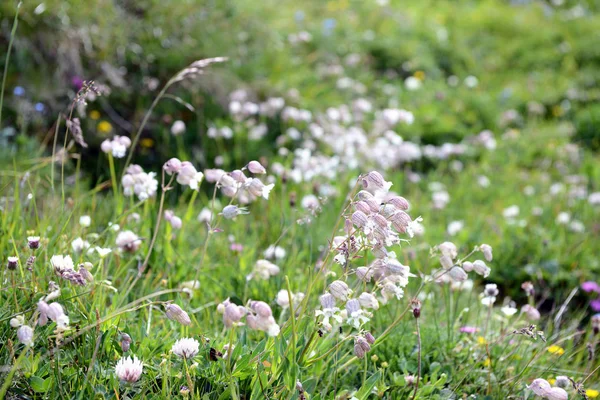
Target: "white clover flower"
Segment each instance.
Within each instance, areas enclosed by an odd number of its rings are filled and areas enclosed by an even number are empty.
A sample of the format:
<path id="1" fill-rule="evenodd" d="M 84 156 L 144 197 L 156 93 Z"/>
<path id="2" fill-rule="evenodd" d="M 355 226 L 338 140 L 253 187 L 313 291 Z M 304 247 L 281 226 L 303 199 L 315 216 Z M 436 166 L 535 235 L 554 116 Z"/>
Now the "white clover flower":
<path id="1" fill-rule="evenodd" d="M 263 254 L 265 258 L 269 259 L 273 259 L 280 260 L 286 257 L 286 251 L 283 247 L 272 245 L 270 245 L 264 252 Z"/>
<path id="2" fill-rule="evenodd" d="M 454 236 L 464 228 L 464 221 L 460 220 L 462 221 L 453 221 L 449 223 L 447 228 L 447 232 L 450 236 Z"/>
<path id="3" fill-rule="evenodd" d="M 155 196 L 158 188 L 158 182 L 156 179 L 156 174 L 153 172 L 147 173 L 138 165 L 132 164 L 127 168 L 126 173 L 122 178 L 122 184 L 125 196 L 131 196 L 136 195 L 141 202 Z"/>
<path id="4" fill-rule="evenodd" d="M 285 289 L 283 289 L 278 292 L 276 299 L 276 302 L 280 307 L 285 308 L 289 308 L 290 304 L 289 292 Z M 297 293 L 292 293 L 292 301 L 295 309 L 296 309 L 305 296 L 304 293 L 301 292 Z"/>
<path id="5" fill-rule="evenodd" d="M 141 245 L 141 241 L 137 235 L 133 232 L 128 230 L 127 231 L 123 231 L 118 234 L 116 240 L 116 244 L 118 248 L 122 251 L 130 252 L 134 252 L 138 250 Z"/>
<path id="6" fill-rule="evenodd" d="M 50 263 L 57 273 L 73 270 L 74 268 L 74 264 L 72 259 L 70 255 L 62 256 L 64 255 L 53 255 L 50 260 Z"/>
<path id="7" fill-rule="evenodd" d="M 171 134 L 174 136 L 178 136 L 185 132 L 186 128 L 186 126 L 184 122 L 180 120 L 176 120 L 171 127 Z"/>
<path id="8" fill-rule="evenodd" d="M 124 357 L 120 359 L 117 363 L 115 367 L 115 373 L 118 379 L 125 382 L 132 383 L 137 382 L 140 378 L 143 372 L 143 366 L 141 361 L 134 355 L 133 358 L 129 357 Z"/>
<path id="9" fill-rule="evenodd" d="M 81 253 L 85 250 L 89 249 L 90 248 L 90 244 L 89 242 L 84 240 L 80 237 L 78 238 L 77 238 L 71 242 L 71 246 L 74 252 L 77 253 Z"/>
<path id="10" fill-rule="evenodd" d="M 87 215 L 84 215 L 79 218 L 79 224 L 83 227 L 89 227 L 91 224 L 91 217 Z"/>
<path id="11" fill-rule="evenodd" d="M 248 279 L 256 278 L 264 280 L 268 280 L 272 276 L 279 274 L 280 268 L 276 265 L 269 261 L 264 259 L 259 259 L 261 260 L 257 260 L 252 273 L 248 277 Z"/>
<path id="12" fill-rule="evenodd" d="M 105 153 L 110 153 L 116 158 L 122 158 L 125 156 L 127 149 L 131 146 L 131 141 L 128 137 L 116 135 L 112 140 L 108 139 L 102 142 L 101 146 L 101 150 Z"/>
<path id="13" fill-rule="evenodd" d="M 192 338 L 183 338 L 176 341 L 172 347 L 172 352 L 181 358 L 190 359 L 194 357 L 198 354 L 199 350 L 199 342 Z"/>

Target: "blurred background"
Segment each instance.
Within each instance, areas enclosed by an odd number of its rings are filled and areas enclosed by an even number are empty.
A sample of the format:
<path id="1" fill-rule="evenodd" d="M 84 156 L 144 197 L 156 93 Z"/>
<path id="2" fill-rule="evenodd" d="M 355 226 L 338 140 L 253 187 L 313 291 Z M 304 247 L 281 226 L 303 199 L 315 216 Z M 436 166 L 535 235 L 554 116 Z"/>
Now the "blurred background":
<path id="1" fill-rule="evenodd" d="M 516 269 L 495 269 L 491 279 L 510 278 L 513 283 L 532 277 L 549 280 L 551 286 L 564 288 L 593 276 L 600 268 L 596 255 L 599 226 L 591 209 L 583 206 L 589 194 L 600 190 L 597 152 L 600 147 L 600 7 L 599 1 L 543 0 L 420 1 L 376 0 L 285 1 L 223 0 L 26 1 L 20 6 L 16 35 L 11 35 L 18 2 L 9 0 L 0 3 L 0 48 L 13 47 L 8 70 L 0 130 L 1 157 L 6 161 L 18 151 L 51 148 L 55 131 L 60 135 L 71 103 L 85 81 L 93 80 L 102 95 L 87 97 L 87 105 L 75 108 L 88 147 L 78 149 L 90 187 L 109 178 L 107 162 L 100 154 L 100 142 L 115 135 L 134 136 L 151 104 L 172 77 L 196 60 L 223 55 L 229 61 L 211 65 L 200 78 L 171 85 L 144 127 L 133 161 L 152 170 L 174 155 L 203 168 L 235 169 L 256 158 L 267 164 L 277 159 L 275 171 L 285 179 L 311 182 L 307 172 L 334 180 L 339 169 L 352 173 L 371 167 L 399 173 L 396 188 L 412 200 L 428 222 L 427 239 L 433 244 L 452 237 L 463 243 L 491 242 L 501 263 L 520 266 Z M 563 231 L 555 231 L 557 217 L 567 210 L 578 217 Z M 377 121 L 397 118 L 392 133 L 377 128 Z M 314 194 L 326 195 L 325 185 L 313 183 Z M 4 66 L 8 52 L 2 50 L 0 61 Z M 388 157 L 386 148 L 402 148 Z M 539 205 L 548 213 L 539 218 Z"/>

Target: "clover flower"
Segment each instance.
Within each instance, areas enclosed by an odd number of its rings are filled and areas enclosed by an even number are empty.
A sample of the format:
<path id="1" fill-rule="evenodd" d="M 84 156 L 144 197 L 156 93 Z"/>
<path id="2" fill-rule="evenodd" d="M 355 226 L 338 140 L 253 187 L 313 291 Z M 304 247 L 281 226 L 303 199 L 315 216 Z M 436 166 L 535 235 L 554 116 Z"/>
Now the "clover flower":
<path id="1" fill-rule="evenodd" d="M 101 143 L 101 150 L 105 153 L 110 153 L 116 158 L 123 158 L 125 155 L 127 150 L 131 145 L 131 141 L 128 137 L 116 135 L 112 140 L 107 139 Z"/>
<path id="2" fill-rule="evenodd" d="M 123 176 L 121 181 L 125 196 L 131 196 L 136 195 L 141 202 L 155 196 L 158 188 L 158 182 L 156 179 L 156 174 L 153 172 L 147 173 L 138 165 L 132 164 L 127 168 L 126 172 Z"/>
<path id="3" fill-rule="evenodd" d="M 142 362 L 135 356 L 131 357 L 127 356 L 120 359 L 117 363 L 115 367 L 115 373 L 118 379 L 128 383 L 132 383 L 136 382 L 140 379 L 143 372 L 143 367 Z"/>
<path id="4" fill-rule="evenodd" d="M 190 338 L 183 338 L 176 341 L 172 347 L 171 351 L 176 355 L 181 358 L 190 359 L 194 357 L 198 354 L 199 350 L 199 343 L 196 339 Z"/>
<path id="5" fill-rule="evenodd" d="M 141 245 L 141 240 L 133 231 L 127 230 L 128 231 L 123 231 L 118 234 L 116 238 L 115 242 L 117 246 L 121 251 L 132 252 L 136 252 Z"/>

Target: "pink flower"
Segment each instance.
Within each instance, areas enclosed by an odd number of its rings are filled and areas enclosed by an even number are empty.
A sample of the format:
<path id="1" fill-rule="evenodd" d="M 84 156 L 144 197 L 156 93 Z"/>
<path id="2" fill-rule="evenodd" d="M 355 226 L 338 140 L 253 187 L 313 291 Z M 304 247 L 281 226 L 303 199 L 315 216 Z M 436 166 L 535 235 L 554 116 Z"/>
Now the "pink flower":
<path id="1" fill-rule="evenodd" d="M 465 333 L 472 334 L 477 332 L 478 330 L 478 328 L 477 327 L 467 326 L 462 326 L 464 327 L 460 327 L 460 332 Z"/>
<path id="2" fill-rule="evenodd" d="M 593 292 L 600 293 L 600 285 L 598 285 L 598 283 L 591 281 L 587 281 L 581 284 L 581 286 L 582 290 L 586 292 Z"/>

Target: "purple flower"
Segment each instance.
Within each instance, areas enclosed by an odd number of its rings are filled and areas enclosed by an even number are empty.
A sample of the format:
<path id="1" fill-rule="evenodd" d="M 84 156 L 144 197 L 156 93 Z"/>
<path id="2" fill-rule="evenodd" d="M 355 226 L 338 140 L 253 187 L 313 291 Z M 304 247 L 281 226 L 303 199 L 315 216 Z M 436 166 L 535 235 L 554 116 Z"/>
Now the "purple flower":
<path id="1" fill-rule="evenodd" d="M 581 286 L 582 290 L 586 292 L 593 292 L 600 293 L 600 285 L 598 285 L 598 283 L 591 281 L 587 281 L 581 284 Z"/>
<path id="2" fill-rule="evenodd" d="M 590 302 L 590 307 L 596 312 L 600 312 L 600 298 L 597 299 Z"/>
<path id="3" fill-rule="evenodd" d="M 476 327 L 468 326 L 462 326 L 464 327 L 460 327 L 460 332 L 465 333 L 471 334 L 476 333 L 478 329 Z"/>

